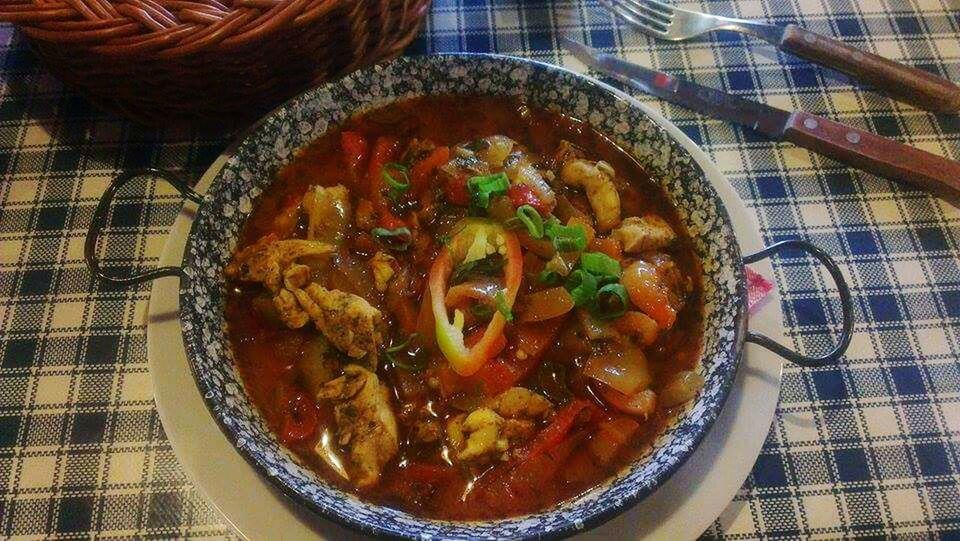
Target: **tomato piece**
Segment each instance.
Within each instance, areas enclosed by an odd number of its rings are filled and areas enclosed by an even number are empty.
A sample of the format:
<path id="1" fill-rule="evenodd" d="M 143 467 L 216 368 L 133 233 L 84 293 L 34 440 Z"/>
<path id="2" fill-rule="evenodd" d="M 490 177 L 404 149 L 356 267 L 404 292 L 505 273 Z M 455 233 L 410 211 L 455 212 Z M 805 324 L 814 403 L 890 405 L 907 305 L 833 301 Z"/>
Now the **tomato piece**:
<path id="1" fill-rule="evenodd" d="M 301 390 L 289 388 L 290 390 L 281 393 L 280 405 L 281 419 L 280 434 L 282 442 L 287 445 L 299 443 L 314 437 L 318 426 L 319 416 L 317 405 L 311 397 Z"/>
<path id="2" fill-rule="evenodd" d="M 448 181 L 443 188 L 444 195 L 449 203 L 460 206 L 469 206 L 470 202 L 470 196 L 467 187 L 467 177 L 459 176 L 456 178 Z"/>
<path id="3" fill-rule="evenodd" d="M 524 184 L 512 184 L 507 191 L 507 195 L 514 207 L 519 207 L 523 205 L 529 205 L 533 207 L 544 217 L 548 215 L 551 211 L 550 207 L 536 195 L 530 187 Z"/>
<path id="4" fill-rule="evenodd" d="M 358 179 L 369 154 L 369 145 L 366 139 L 358 132 L 345 131 L 341 133 L 340 141 L 343 154 L 343 160 L 353 179 Z"/>
<path id="5" fill-rule="evenodd" d="M 614 239 L 609 237 L 605 238 L 595 237 L 588 247 L 588 250 L 593 251 L 598 251 L 603 253 L 620 262 L 623 258 L 621 244 Z"/>

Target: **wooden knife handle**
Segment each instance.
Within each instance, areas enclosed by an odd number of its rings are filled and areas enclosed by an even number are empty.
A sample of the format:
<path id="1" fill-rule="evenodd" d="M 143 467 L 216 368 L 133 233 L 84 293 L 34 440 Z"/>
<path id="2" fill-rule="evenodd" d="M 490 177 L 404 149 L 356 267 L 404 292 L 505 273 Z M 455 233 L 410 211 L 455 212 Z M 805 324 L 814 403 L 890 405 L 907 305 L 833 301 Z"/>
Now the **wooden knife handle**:
<path id="1" fill-rule="evenodd" d="M 835 39 L 818 34 L 791 24 L 786 27 L 780 43 L 780 48 L 812 61 L 831 67 L 872 86 L 877 90 L 897 99 L 929 111 L 948 113 L 960 110 L 960 87 L 950 81 L 921 70 L 854 48 Z"/>
<path id="2" fill-rule="evenodd" d="M 925 151 L 896 142 L 886 138 L 817 116 L 802 112 L 793 112 L 783 138 L 791 142 L 842 162 L 889 179 L 906 182 L 940 196 L 956 206 L 960 206 L 960 162 L 949 160 Z"/>

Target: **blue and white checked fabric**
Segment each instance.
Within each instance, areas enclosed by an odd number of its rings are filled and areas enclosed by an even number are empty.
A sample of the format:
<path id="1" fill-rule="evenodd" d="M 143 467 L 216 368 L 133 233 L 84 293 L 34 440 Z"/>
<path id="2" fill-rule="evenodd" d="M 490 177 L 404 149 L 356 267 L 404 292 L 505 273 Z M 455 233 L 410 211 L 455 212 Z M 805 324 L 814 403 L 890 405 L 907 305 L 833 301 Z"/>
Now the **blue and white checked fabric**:
<path id="1" fill-rule="evenodd" d="M 120 290 L 95 284 L 82 263 L 82 243 L 97 197 L 120 169 L 149 166 L 178 169 L 197 177 L 228 142 L 187 132 L 141 128 L 94 109 L 46 72 L 9 25 L 0 28 L 0 537 L 228 537 L 233 535 L 185 478 L 165 438 L 152 402 L 145 355 L 146 289 Z M 720 538 L 895 536 L 958 538 L 960 527 L 960 212 L 946 203 L 785 144 L 770 143 L 740 128 L 638 95 L 675 122 L 715 160 L 756 215 L 766 242 L 799 237 L 817 242 L 840 261 L 856 295 L 857 334 L 841 366 L 817 369 L 786 368 L 777 416 L 749 480 L 705 535 Z M 960 116 L 927 114 L 850 83 L 845 77 L 734 34 L 721 34 L 686 43 L 657 42 L 627 28 L 589 0 L 436 0 L 425 28 L 409 53 L 464 51 L 508 53 L 584 69 L 557 48 L 557 37 L 565 34 L 658 69 L 777 106 L 824 115 L 956 159 L 960 159 Z M 960 5 L 953 0 L 731 0 L 680 3 L 685 7 L 779 23 L 794 23 L 960 81 Z M 810 260 L 792 253 L 774 262 L 791 345 L 811 352 L 827 347 L 838 324 L 839 304 L 828 276 Z M 163 186 L 141 185 L 128 190 L 111 221 L 103 253 L 110 262 L 125 266 L 154 265 L 181 200 Z"/>

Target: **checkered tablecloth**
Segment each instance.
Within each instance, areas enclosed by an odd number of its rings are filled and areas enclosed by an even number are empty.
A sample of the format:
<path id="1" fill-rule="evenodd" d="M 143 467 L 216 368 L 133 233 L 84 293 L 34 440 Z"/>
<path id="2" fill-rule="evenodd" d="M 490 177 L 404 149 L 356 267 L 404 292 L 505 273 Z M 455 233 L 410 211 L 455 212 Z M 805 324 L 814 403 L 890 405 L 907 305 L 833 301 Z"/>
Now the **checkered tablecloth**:
<path id="1" fill-rule="evenodd" d="M 9 25 L 0 25 L 0 535 L 55 538 L 233 536 L 183 475 L 157 417 L 146 363 L 145 322 L 149 289 L 112 289 L 93 282 L 83 263 L 81 244 L 98 197 L 118 170 L 146 166 L 179 169 L 196 178 L 228 142 L 185 132 L 141 128 L 96 110 L 46 72 Z M 846 359 L 838 368 L 786 369 L 778 413 L 751 477 L 706 535 L 732 538 L 873 535 L 960 536 L 960 212 L 945 203 L 787 145 L 770 143 L 734 126 L 638 96 L 673 120 L 715 160 L 757 217 L 765 241 L 804 237 L 822 246 L 840 262 L 855 293 L 856 333 Z M 653 41 L 627 28 L 597 6 L 594 0 L 436 0 L 429 21 L 410 52 L 493 51 L 583 68 L 557 49 L 557 37 L 565 33 L 647 65 L 774 105 L 824 115 L 956 159 L 960 158 L 960 116 L 926 114 L 855 86 L 843 77 L 740 36 L 723 34 L 679 44 Z M 960 81 L 960 4 L 955 0 L 733 0 L 683 3 L 688 7 L 781 23 L 791 22 Z M 839 304 L 829 278 L 812 261 L 797 257 L 774 262 L 790 342 L 807 352 L 824 349 L 837 325 Z M 128 190 L 112 220 L 103 255 L 111 264 L 155 264 L 181 199 L 158 186 L 143 185 Z"/>

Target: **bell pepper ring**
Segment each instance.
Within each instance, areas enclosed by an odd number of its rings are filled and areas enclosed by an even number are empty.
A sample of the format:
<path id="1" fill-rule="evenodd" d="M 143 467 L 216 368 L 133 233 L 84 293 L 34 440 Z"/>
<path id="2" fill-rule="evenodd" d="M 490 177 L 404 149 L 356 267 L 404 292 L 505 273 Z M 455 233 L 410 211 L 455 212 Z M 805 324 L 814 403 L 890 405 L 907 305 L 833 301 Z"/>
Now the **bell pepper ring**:
<path id="1" fill-rule="evenodd" d="M 463 329 L 464 315 L 456 309 L 451 323 L 444 300 L 455 262 L 459 264 L 467 255 L 470 248 L 478 244 L 478 240 L 496 246 L 496 242 L 501 238 L 504 250 L 504 299 L 508 307 L 512 307 L 517 295 L 522 278 L 522 253 L 517 236 L 494 221 L 482 219 L 467 219 L 448 245 L 443 248 L 431 267 L 428 280 L 438 346 L 454 372 L 462 376 L 472 376 L 488 361 L 496 355 L 507 322 L 502 313 L 495 312 L 479 341 L 471 347 L 466 346 Z"/>

